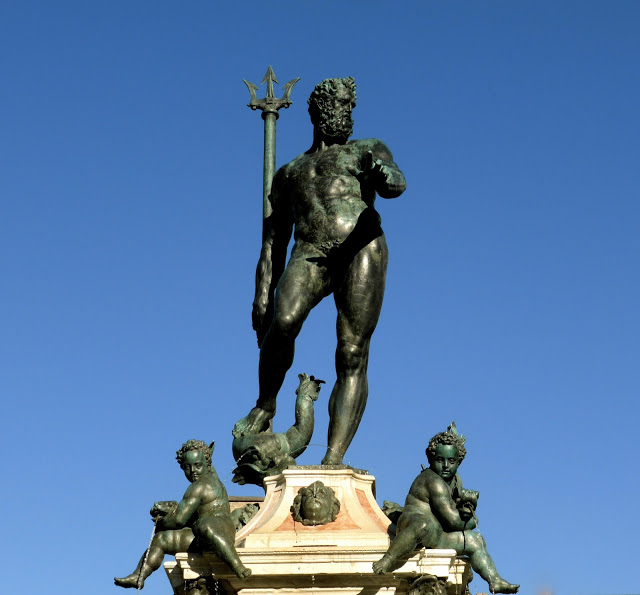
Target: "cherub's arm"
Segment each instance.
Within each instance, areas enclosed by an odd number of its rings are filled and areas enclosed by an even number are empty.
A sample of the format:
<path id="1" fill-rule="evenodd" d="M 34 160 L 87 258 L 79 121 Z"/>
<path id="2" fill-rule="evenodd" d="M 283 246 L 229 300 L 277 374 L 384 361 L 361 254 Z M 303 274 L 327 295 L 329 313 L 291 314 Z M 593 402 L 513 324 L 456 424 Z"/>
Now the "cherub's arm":
<path id="1" fill-rule="evenodd" d="M 156 524 L 156 529 L 159 531 L 164 530 L 183 529 L 189 520 L 197 510 L 201 502 L 200 490 L 198 486 L 191 485 L 184 494 L 183 499 L 179 502 L 175 511 L 170 513 L 165 516 L 159 518 Z"/>
<path id="2" fill-rule="evenodd" d="M 447 487 L 444 482 L 432 482 L 430 485 L 429 502 L 433 513 L 440 523 L 445 532 L 449 532 L 475 528 L 476 522 L 474 518 L 463 520 L 450 495 Z"/>
<path id="3" fill-rule="evenodd" d="M 382 141 L 375 139 L 366 142 L 369 146 L 369 150 L 364 153 L 360 166 L 362 171 L 361 177 L 366 183 L 371 185 L 377 194 L 383 198 L 396 198 L 406 190 L 406 181 L 404 176 L 394 161 L 391 152 L 388 148 Z"/>
<path id="4" fill-rule="evenodd" d="M 260 346 L 270 323 L 270 318 L 267 314 L 272 311 L 275 288 L 285 267 L 287 250 L 293 227 L 293 222 L 290 203 L 284 187 L 285 172 L 282 167 L 276 174 L 273 180 L 271 192 L 269 199 L 272 207 L 272 213 L 264 223 L 266 231 L 256 271 L 256 286 L 252 314 L 253 329 L 257 332 L 258 345 Z"/>

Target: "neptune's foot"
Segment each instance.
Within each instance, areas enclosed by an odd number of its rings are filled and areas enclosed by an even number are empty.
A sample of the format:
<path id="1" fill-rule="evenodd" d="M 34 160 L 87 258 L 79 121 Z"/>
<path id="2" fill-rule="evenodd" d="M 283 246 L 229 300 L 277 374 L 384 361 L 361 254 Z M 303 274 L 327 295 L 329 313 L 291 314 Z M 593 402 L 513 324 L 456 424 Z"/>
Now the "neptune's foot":
<path id="1" fill-rule="evenodd" d="M 249 435 L 254 435 L 267 430 L 269 425 L 270 420 L 274 417 L 276 411 L 269 411 L 258 407 L 254 407 L 247 416 L 243 418 L 236 423 L 232 432 L 233 436 L 236 438 Z"/>
<path id="2" fill-rule="evenodd" d="M 332 449 L 330 447 L 322 460 L 321 465 L 343 465 L 343 455 Z"/>

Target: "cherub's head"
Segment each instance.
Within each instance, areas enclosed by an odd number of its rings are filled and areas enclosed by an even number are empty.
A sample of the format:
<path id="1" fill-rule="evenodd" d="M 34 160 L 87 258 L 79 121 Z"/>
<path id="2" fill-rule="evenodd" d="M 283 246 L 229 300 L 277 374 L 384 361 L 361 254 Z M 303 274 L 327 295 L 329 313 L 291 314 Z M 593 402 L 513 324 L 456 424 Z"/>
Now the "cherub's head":
<path id="1" fill-rule="evenodd" d="M 327 141 L 341 143 L 346 142 L 353 132 L 353 126 L 352 111 L 356 104 L 356 86 L 353 77 L 335 78 L 325 79 L 315 87 L 308 100 L 310 117 L 314 126 Z"/>
<path id="2" fill-rule="evenodd" d="M 446 431 L 437 434 L 430 439 L 426 452 L 431 469 L 446 481 L 451 481 L 455 475 L 460 464 L 466 456 L 465 441 L 465 437 L 458 435 L 454 422 Z"/>
<path id="3" fill-rule="evenodd" d="M 211 469 L 211 460 L 214 444 L 213 442 L 209 445 L 202 441 L 192 439 L 183 444 L 176 454 L 176 459 L 183 470 L 188 480 L 193 483 L 204 473 Z"/>

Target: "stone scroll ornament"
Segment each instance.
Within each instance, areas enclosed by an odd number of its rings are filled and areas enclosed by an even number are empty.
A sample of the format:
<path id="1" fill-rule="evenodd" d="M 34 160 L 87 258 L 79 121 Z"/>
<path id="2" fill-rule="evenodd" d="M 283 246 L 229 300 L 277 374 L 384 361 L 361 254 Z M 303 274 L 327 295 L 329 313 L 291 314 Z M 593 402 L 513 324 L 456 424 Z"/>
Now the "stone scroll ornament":
<path id="1" fill-rule="evenodd" d="M 245 579 L 252 571 L 243 565 L 235 548 L 235 528 L 232 520 L 227 492 L 211 463 L 211 459 L 214 443 L 209 445 L 199 440 L 189 440 L 176 452 L 176 458 L 190 484 L 181 501 L 155 502 L 150 512 L 155 525 L 155 533 L 148 549 L 142 556 L 135 570 L 128 576 L 114 579 L 115 584 L 120 587 L 141 589 L 147 577 L 161 566 L 165 554 L 174 555 L 179 552 L 212 552 L 221 560 L 226 563 L 239 578 Z"/>
<path id="2" fill-rule="evenodd" d="M 237 437 L 233 440 L 232 451 L 238 467 L 234 468 L 232 481 L 241 485 L 248 484 L 262 485 L 265 477 L 278 474 L 288 467 L 295 465 L 295 459 L 305 451 L 312 437 L 314 426 L 314 403 L 318 398 L 320 388 L 324 381 L 305 374 L 298 374 L 300 384 L 296 391 L 295 422 L 285 433 L 275 433 L 268 431 Z"/>
<path id="3" fill-rule="evenodd" d="M 475 491 L 463 489 L 462 482 L 456 471 L 466 455 L 465 438 L 459 434 L 453 421 L 446 431 L 432 437 L 426 450 L 430 466 L 422 471 L 413 482 L 400 515 L 397 505 L 384 503 L 392 521 L 396 520 L 396 535 L 384 556 L 372 565 L 375 573 L 382 574 L 399 567 L 418 547 L 445 549 L 453 549 L 460 555 L 468 556 L 472 569 L 487 582 L 492 593 L 517 593 L 519 585 L 510 583 L 501 577 L 488 551 L 484 538 L 478 533 L 471 531 L 478 525 L 475 511 L 479 494 Z"/>

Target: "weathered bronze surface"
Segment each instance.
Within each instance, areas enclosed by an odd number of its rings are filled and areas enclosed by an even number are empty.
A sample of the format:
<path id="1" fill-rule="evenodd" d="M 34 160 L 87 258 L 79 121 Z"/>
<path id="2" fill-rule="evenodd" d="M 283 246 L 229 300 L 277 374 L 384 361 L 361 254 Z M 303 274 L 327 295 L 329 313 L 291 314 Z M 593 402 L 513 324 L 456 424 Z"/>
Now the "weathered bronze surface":
<path id="1" fill-rule="evenodd" d="M 213 577 L 201 577 L 199 578 L 185 581 L 183 585 L 174 590 L 175 595 L 227 595 L 222 585 L 213 579 Z"/>
<path id="2" fill-rule="evenodd" d="M 306 526 L 314 526 L 327 524 L 332 522 L 336 519 L 340 509 L 340 503 L 336 497 L 333 489 L 324 485 L 322 481 L 316 481 L 308 486 L 300 489 L 297 494 L 291 507 L 292 515 L 295 521 L 300 522 Z"/>
<path id="3" fill-rule="evenodd" d="M 267 83 L 266 97 L 257 99 L 258 86 L 246 80 L 243 80 L 250 92 L 251 99 L 248 105 L 252 110 L 261 110 L 264 123 L 264 158 L 263 181 L 263 218 L 267 219 L 271 213 L 271 207 L 268 199 L 271 188 L 271 183 L 275 173 L 276 161 L 276 122 L 279 116 L 279 110 L 284 107 L 288 109 L 292 103 L 290 99 L 291 90 L 300 79 L 299 77 L 291 80 L 284 85 L 284 94 L 282 98 L 275 97 L 273 84 L 278 82 L 271 66 L 269 66 L 261 84 Z M 263 231 L 263 242 L 267 230 L 265 225 Z"/>
<path id="4" fill-rule="evenodd" d="M 141 558 L 135 570 L 128 576 L 114 579 L 115 585 L 127 588 L 142 588 L 147 577 L 161 566 L 165 554 L 174 555 L 179 552 L 190 551 L 213 552 L 231 568 L 239 578 L 247 578 L 252 572 L 242 564 L 234 545 L 235 530 L 230 511 L 228 496 L 225 488 L 211 464 L 213 446 L 197 440 L 188 440 L 177 453 L 177 459 L 186 477 L 191 484 L 180 502 L 156 502 L 150 512 L 156 526 L 156 532 L 148 549 Z"/>
<path id="5" fill-rule="evenodd" d="M 232 449 L 237 466 L 234 470 L 232 481 L 241 485 L 247 484 L 263 485 L 263 478 L 280 473 L 286 468 L 295 464 L 295 459 L 305 451 L 311 439 L 314 426 L 314 403 L 317 399 L 321 386 L 324 382 L 306 374 L 299 374 L 300 385 L 296 391 L 295 422 L 285 433 L 265 432 L 240 436 L 233 440 Z"/>
<path id="6" fill-rule="evenodd" d="M 317 85 L 309 99 L 309 111 L 314 130 L 311 148 L 277 171 L 269 198 L 272 211 L 267 221 L 265 237 L 256 273 L 256 288 L 252 318 L 261 351 L 259 369 L 259 394 L 255 408 L 235 425 L 233 433 L 236 438 L 266 431 L 276 411 L 276 398 L 294 356 L 294 343 L 310 310 L 332 292 L 337 308 L 336 382 L 329 401 L 328 448 L 322 464 L 340 464 L 356 432 L 364 411 L 368 395 L 367 372 L 370 340 L 377 323 L 383 300 L 388 253 L 379 215 L 373 207 L 376 194 L 384 198 L 396 198 L 406 189 L 405 178 L 394 162 L 390 150 L 378 139 L 348 140 L 352 133 L 352 113 L 356 99 L 354 79 L 328 79 Z M 295 242 L 285 269 L 287 248 L 293 230 Z"/>
<path id="7" fill-rule="evenodd" d="M 237 532 L 249 523 L 249 522 L 259 511 L 259 506 L 255 503 L 250 503 L 242 507 L 231 511 L 231 517 L 234 524 L 235 530 Z"/>
<path id="8" fill-rule="evenodd" d="M 395 568 L 418 547 L 451 549 L 468 556 L 472 567 L 488 584 L 492 593 L 517 593 L 519 585 L 509 583 L 500 576 L 487 550 L 486 544 L 481 535 L 472 531 L 477 525 L 475 510 L 479 493 L 463 489 L 457 470 L 466 454 L 464 435 L 459 437 L 454 422 L 447 430 L 432 437 L 426 451 L 430 466 L 422 471 L 412 484 L 401 515 L 397 521 L 396 537 L 383 557 L 372 565 L 375 573 L 382 574 Z M 395 510 L 390 504 L 388 510 Z"/>

